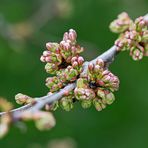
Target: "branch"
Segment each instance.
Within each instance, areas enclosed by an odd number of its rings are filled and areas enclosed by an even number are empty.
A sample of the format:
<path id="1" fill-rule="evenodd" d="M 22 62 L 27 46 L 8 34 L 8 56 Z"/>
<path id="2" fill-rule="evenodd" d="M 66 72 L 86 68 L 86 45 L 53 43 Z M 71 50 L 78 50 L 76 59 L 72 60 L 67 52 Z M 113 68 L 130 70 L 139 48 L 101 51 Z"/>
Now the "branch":
<path id="1" fill-rule="evenodd" d="M 63 88 L 59 91 L 49 96 L 49 95 L 43 97 L 35 98 L 35 102 L 31 104 L 28 104 L 24 106 L 10 111 L 10 112 L 14 118 L 15 119 L 19 118 L 20 117 L 22 112 L 26 111 L 26 110 L 31 112 L 35 112 L 41 109 L 47 104 L 51 104 L 55 101 L 59 100 L 60 99 L 64 96 L 65 92 L 65 91 L 69 91 L 68 92 L 74 89 L 76 85 L 76 82 L 69 84 Z M 119 51 L 118 52 L 115 45 L 113 46 L 105 52 L 93 60 L 89 62 L 85 62 L 83 65 L 83 70 L 81 74 L 81 77 L 85 77 L 85 75 L 88 69 L 88 64 L 91 63 L 96 63 L 97 59 L 102 59 L 105 63 L 107 68 L 112 62 L 113 62 L 115 57 Z M 148 23 L 148 14 L 144 16 L 145 21 L 146 19 L 147 25 Z M 1 116 L 7 113 L 5 112 L 1 112 L 0 115 Z"/>
<path id="2" fill-rule="evenodd" d="M 60 91 L 53 94 L 49 96 L 49 95 L 43 97 L 35 98 L 35 102 L 32 104 L 28 104 L 19 108 L 15 109 L 10 111 L 10 114 L 11 112 L 14 118 L 17 118 L 22 114 L 20 113 L 27 110 L 33 112 L 37 110 L 39 110 L 45 106 L 45 104 L 51 104 L 55 101 L 59 100 L 63 96 L 65 91 L 70 91 L 74 89 L 76 84 L 77 83 L 73 83 L 69 84 L 62 89 Z M 115 46 L 114 46 L 108 50 L 104 53 L 99 56 L 95 59 L 89 62 L 85 62 L 83 67 L 83 71 L 82 73 L 83 75 L 86 71 L 87 73 L 88 64 L 91 62 L 95 63 L 96 60 L 101 58 L 103 60 L 107 63 L 111 63 L 113 61 L 114 57 L 115 56 L 117 52 Z M 1 116 L 7 113 L 5 112 L 1 112 L 0 115 Z"/>

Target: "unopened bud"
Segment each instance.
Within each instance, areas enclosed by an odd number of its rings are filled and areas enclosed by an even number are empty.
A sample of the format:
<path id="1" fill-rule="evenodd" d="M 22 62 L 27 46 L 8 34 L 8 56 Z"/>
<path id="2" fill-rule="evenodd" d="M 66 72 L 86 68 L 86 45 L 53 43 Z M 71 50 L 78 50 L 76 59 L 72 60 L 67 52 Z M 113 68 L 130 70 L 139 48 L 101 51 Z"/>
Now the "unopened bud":
<path id="1" fill-rule="evenodd" d="M 60 106 L 66 111 L 71 111 L 69 110 L 73 109 L 74 105 L 73 107 L 73 103 L 72 98 L 63 97 L 60 101 Z"/>
<path id="2" fill-rule="evenodd" d="M 105 93 L 103 89 L 99 88 L 98 87 L 97 92 L 98 97 L 105 98 Z"/>
<path id="3" fill-rule="evenodd" d="M 32 101 L 36 101 L 34 99 L 26 95 L 20 93 L 16 95 L 15 98 L 16 102 L 21 105 L 24 104 L 28 104 L 34 102 Z"/>
<path id="4" fill-rule="evenodd" d="M 92 101 L 93 100 L 84 100 L 86 99 L 82 100 L 81 105 L 84 109 L 89 108 L 91 107 Z"/>

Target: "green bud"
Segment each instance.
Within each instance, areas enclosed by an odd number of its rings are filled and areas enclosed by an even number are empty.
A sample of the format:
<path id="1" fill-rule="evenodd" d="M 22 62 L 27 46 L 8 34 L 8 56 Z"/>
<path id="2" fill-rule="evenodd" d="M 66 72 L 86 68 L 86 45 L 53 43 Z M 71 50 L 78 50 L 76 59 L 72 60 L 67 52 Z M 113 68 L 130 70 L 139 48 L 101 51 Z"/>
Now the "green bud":
<path id="1" fill-rule="evenodd" d="M 72 98 L 64 97 L 60 100 L 60 106 L 66 111 L 71 111 L 69 110 L 73 109 L 74 105 L 73 107 L 73 102 Z"/>
<path id="2" fill-rule="evenodd" d="M 90 100 L 82 100 L 81 105 L 84 109 L 91 107 L 92 101 Z"/>
<path id="3" fill-rule="evenodd" d="M 97 92 L 98 97 L 105 98 L 105 93 L 103 89 L 99 88 L 98 87 Z"/>
<path id="4" fill-rule="evenodd" d="M 34 99 L 26 95 L 20 93 L 16 95 L 15 98 L 16 102 L 21 105 L 24 104 L 28 104 L 33 102 L 34 100 Z"/>
<path id="5" fill-rule="evenodd" d="M 42 131 L 44 130 L 48 130 L 55 126 L 55 120 L 53 116 L 50 112 L 45 112 L 45 114 L 44 112 L 40 118 L 35 120 L 35 124 L 38 129 Z"/>
<path id="6" fill-rule="evenodd" d="M 105 99 L 106 104 L 110 105 L 111 104 L 115 101 L 115 97 L 113 93 L 112 92 L 108 92 L 110 93 L 106 94 Z"/>
<path id="7" fill-rule="evenodd" d="M 148 42 L 148 31 L 144 31 L 142 38 L 143 43 L 144 42 Z"/>
<path id="8" fill-rule="evenodd" d="M 112 22 L 111 23 L 109 27 L 111 31 L 117 33 L 121 33 L 127 30 L 130 26 L 131 21 L 127 13 L 123 12 L 124 13 L 119 14 L 117 19 Z"/>
<path id="9" fill-rule="evenodd" d="M 77 80 L 77 88 L 87 88 L 88 87 L 88 83 L 86 79 L 80 78 Z"/>
<path id="10" fill-rule="evenodd" d="M 98 98 L 95 98 L 93 101 L 93 105 L 94 105 L 97 111 L 101 111 L 102 109 L 101 103 L 100 102 Z"/>
<path id="11" fill-rule="evenodd" d="M 58 69 L 58 66 L 55 64 L 51 63 L 47 63 L 45 66 L 45 68 L 46 72 L 51 74 L 55 74 Z"/>

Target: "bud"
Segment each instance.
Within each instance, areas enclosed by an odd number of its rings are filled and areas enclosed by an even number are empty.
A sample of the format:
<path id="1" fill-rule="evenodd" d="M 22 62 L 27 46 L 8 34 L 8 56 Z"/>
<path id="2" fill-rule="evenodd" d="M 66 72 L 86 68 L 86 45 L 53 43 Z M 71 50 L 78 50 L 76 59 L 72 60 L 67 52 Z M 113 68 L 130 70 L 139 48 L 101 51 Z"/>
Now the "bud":
<path id="1" fill-rule="evenodd" d="M 77 35 L 75 30 L 71 29 L 70 28 L 69 32 L 64 33 L 63 40 L 65 41 L 69 40 L 74 43 L 76 42 Z"/>
<path id="2" fill-rule="evenodd" d="M 71 82 L 76 80 L 77 77 L 79 73 L 78 72 L 78 71 L 71 66 L 68 66 L 66 70 L 65 68 L 65 72 L 66 80 L 71 81 Z"/>
<path id="3" fill-rule="evenodd" d="M 148 42 L 148 30 L 146 30 L 145 32 L 144 30 L 142 37 L 142 41 L 147 42 Z"/>
<path id="4" fill-rule="evenodd" d="M 132 47 L 131 49 L 131 53 L 130 53 L 133 59 L 133 60 L 138 61 L 136 60 L 141 60 L 143 57 L 143 52 L 139 49 L 135 47 Z"/>
<path id="5" fill-rule="evenodd" d="M 63 84 L 58 77 L 54 76 L 55 77 L 50 77 L 46 79 L 46 85 L 50 90 L 52 92 L 58 91 L 61 87 L 62 89 Z"/>
<path id="6" fill-rule="evenodd" d="M 116 45 L 116 50 L 119 51 L 123 51 L 127 50 L 127 48 L 128 40 L 124 37 L 125 38 L 120 38 L 116 40 L 114 44 Z"/>
<path id="7" fill-rule="evenodd" d="M 96 97 L 93 101 L 93 105 L 94 105 L 97 111 L 101 111 L 102 109 L 102 107 L 99 99 L 97 98 Z"/>
<path id="8" fill-rule="evenodd" d="M 77 35 L 75 30 L 71 29 L 69 31 L 69 40 L 73 41 L 71 42 L 76 42 Z"/>
<path id="9" fill-rule="evenodd" d="M 58 71 L 58 66 L 55 64 L 51 63 L 47 63 L 45 66 L 45 68 L 46 72 L 52 74 L 56 74 L 57 69 Z"/>
<path id="10" fill-rule="evenodd" d="M 101 88 L 97 88 L 97 96 L 103 98 L 105 98 L 105 93 L 103 89 Z"/>
<path id="11" fill-rule="evenodd" d="M 27 104 L 32 103 L 35 101 L 34 99 L 26 95 L 20 93 L 16 95 L 15 98 L 16 102 L 21 105 L 23 104 Z"/>
<path id="12" fill-rule="evenodd" d="M 72 96 L 67 96 L 69 97 L 63 97 L 60 101 L 60 106 L 66 111 L 71 111 L 69 110 L 73 109 L 74 105 L 73 107 L 73 103 Z"/>
<path id="13" fill-rule="evenodd" d="M 93 100 L 82 100 L 81 103 L 81 105 L 84 109 L 89 108 L 91 107 L 92 101 Z"/>
<path id="14" fill-rule="evenodd" d="M 119 14 L 117 19 L 112 22 L 111 23 L 109 27 L 111 31 L 117 33 L 121 33 L 125 31 L 129 28 L 131 21 L 131 20 L 128 15 L 128 14 L 124 12 L 120 14 Z"/>
<path id="15" fill-rule="evenodd" d="M 114 102 L 115 98 L 114 94 L 112 92 L 108 92 L 110 93 L 106 94 L 105 99 L 106 104 L 110 105 L 111 104 Z"/>
<path id="16" fill-rule="evenodd" d="M 97 59 L 96 64 L 100 66 L 100 67 L 104 67 L 104 61 L 101 59 Z"/>
<path id="17" fill-rule="evenodd" d="M 144 17 L 140 16 L 142 17 L 140 17 L 135 20 L 136 30 L 138 31 L 142 31 L 146 26 L 146 20 L 145 22 Z"/>
<path id="18" fill-rule="evenodd" d="M 84 62 L 84 58 L 80 56 L 79 55 L 78 60 L 79 65 L 82 65 Z"/>
<path id="19" fill-rule="evenodd" d="M 53 43 L 50 42 L 46 43 L 46 48 L 51 52 L 57 52 L 55 51 L 59 48 L 59 44 L 57 43 Z"/>
<path id="20" fill-rule="evenodd" d="M 94 64 L 93 63 L 89 63 L 88 65 L 88 69 L 90 72 L 93 71 L 94 67 Z"/>
<path id="21" fill-rule="evenodd" d="M 81 100 L 90 100 L 94 98 L 95 98 L 95 91 L 94 93 L 93 89 L 87 88 L 78 88 L 76 87 L 74 91 L 76 99 Z"/>
<path id="22" fill-rule="evenodd" d="M 77 88 L 87 88 L 88 86 L 88 84 L 87 79 L 83 78 L 79 78 L 77 81 Z"/>
<path id="23" fill-rule="evenodd" d="M 62 61 L 62 57 L 59 53 L 48 51 L 44 51 L 43 54 L 40 59 L 42 62 L 52 63 L 55 64 L 60 65 Z"/>
<path id="24" fill-rule="evenodd" d="M 37 116 L 39 116 L 39 119 L 35 120 L 35 124 L 38 129 L 42 131 L 44 130 L 48 130 L 55 126 L 55 119 L 53 115 L 51 114 L 53 113 L 47 112 L 41 112 L 41 111 L 37 114 L 41 114 Z"/>

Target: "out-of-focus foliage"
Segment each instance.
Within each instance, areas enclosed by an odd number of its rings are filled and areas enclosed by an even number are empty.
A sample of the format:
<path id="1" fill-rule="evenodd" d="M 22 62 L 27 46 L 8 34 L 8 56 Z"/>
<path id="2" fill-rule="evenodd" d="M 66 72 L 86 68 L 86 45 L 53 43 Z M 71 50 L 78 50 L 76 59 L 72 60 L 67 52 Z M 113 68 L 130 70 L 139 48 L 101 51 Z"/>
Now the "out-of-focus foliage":
<path id="1" fill-rule="evenodd" d="M 86 48 L 85 54 L 83 56 L 88 60 L 92 59 L 113 45 L 114 41 L 117 37 L 116 35 L 110 32 L 108 27 L 110 23 L 120 12 L 125 11 L 133 18 L 147 14 L 148 1 L 144 0 L 70 0 L 44 0 L 46 1 L 38 0 L 12 0 L 1 0 L 0 3 L 0 83 L 0 96 L 8 98 L 10 102 L 15 102 L 14 97 L 18 92 L 22 92 L 31 96 L 41 96 L 46 94 L 48 90 L 44 85 L 47 75 L 44 70 L 44 66 L 39 59 L 42 52 L 45 48 L 45 43 L 49 41 L 59 41 L 63 33 L 69 29 L 72 28 L 77 31 L 79 38 L 79 43 Z M 116 94 L 116 100 L 114 104 L 102 112 L 98 112 L 93 108 L 86 110 L 82 109 L 76 102 L 75 108 L 70 112 L 66 112 L 59 109 L 54 113 L 57 121 L 57 126 L 50 131 L 44 132 L 37 131 L 32 122 L 27 123 L 27 132 L 22 132 L 14 126 L 6 137 L 0 141 L 0 147 L 5 148 L 13 147 L 18 148 L 28 148 L 35 143 L 37 145 L 47 147 L 47 144 L 54 139 L 62 139 L 65 137 L 71 137 L 76 142 L 76 147 L 95 148 L 101 147 L 106 148 L 131 148 L 148 147 L 148 119 L 147 115 L 148 109 L 148 95 L 147 91 L 148 87 L 148 67 L 147 69 L 148 59 L 144 57 L 141 62 L 134 62 L 128 55 L 126 52 L 118 56 L 115 62 L 111 65 L 110 69 L 117 75 L 119 76 L 121 82 L 120 89 Z"/>

